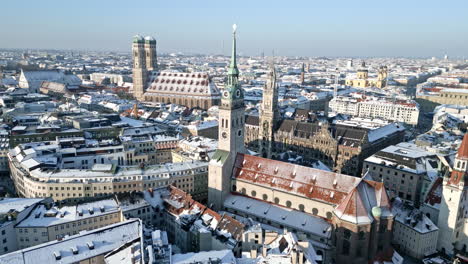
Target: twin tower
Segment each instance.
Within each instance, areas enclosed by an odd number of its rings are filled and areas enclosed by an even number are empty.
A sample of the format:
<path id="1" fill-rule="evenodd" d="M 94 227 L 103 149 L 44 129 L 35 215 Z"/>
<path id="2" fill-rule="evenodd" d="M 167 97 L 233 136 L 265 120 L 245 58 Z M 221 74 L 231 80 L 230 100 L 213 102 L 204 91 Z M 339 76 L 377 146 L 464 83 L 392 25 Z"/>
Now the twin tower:
<path id="1" fill-rule="evenodd" d="M 156 40 L 150 36 L 144 37 L 137 35 L 133 39 L 132 50 L 133 56 L 133 93 L 136 99 L 143 99 L 143 95 L 150 76 L 151 72 L 157 70 L 157 63 Z"/>

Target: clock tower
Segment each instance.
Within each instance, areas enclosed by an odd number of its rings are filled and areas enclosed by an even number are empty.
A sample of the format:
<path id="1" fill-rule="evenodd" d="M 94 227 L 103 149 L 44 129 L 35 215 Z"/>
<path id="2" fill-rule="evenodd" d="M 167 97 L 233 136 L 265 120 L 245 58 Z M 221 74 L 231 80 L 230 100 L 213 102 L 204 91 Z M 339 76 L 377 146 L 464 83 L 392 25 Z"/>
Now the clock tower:
<path id="1" fill-rule="evenodd" d="M 221 209 L 226 196 L 231 190 L 231 175 L 237 153 L 245 153 L 244 140 L 245 113 L 244 94 L 238 80 L 239 74 L 236 61 L 236 24 L 233 27 L 233 43 L 231 61 L 228 72 L 225 88 L 222 94 L 221 103 L 219 107 L 219 114 L 218 125 L 219 129 L 218 140 L 218 148 L 210 162 L 209 168 L 208 191 L 208 202 L 216 211 Z"/>
<path id="2" fill-rule="evenodd" d="M 269 74 L 269 78 L 266 83 L 263 90 L 263 95 L 262 102 L 260 110 L 259 127 L 259 151 L 262 156 L 270 159 L 274 150 L 274 133 L 277 127 L 279 120 L 280 116 L 278 106 L 278 89 L 276 81 L 276 71 L 272 62 L 271 69 Z"/>

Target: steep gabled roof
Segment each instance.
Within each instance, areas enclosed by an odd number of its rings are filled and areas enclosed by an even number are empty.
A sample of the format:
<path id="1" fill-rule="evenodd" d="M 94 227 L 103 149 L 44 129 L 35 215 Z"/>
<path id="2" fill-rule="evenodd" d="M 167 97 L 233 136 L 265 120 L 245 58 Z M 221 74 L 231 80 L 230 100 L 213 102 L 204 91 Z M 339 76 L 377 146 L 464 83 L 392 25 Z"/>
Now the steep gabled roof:
<path id="1" fill-rule="evenodd" d="M 458 150 L 457 154 L 457 158 L 462 159 L 468 159 L 468 134 L 465 134 L 462 142 Z"/>
<path id="2" fill-rule="evenodd" d="M 335 210 L 335 214 L 341 219 L 352 223 L 359 224 L 364 224 L 371 223 L 372 219 L 370 215 L 370 211 L 368 207 L 368 202 L 363 200 L 363 198 L 359 192 L 358 188 L 354 188 L 343 201 Z"/>

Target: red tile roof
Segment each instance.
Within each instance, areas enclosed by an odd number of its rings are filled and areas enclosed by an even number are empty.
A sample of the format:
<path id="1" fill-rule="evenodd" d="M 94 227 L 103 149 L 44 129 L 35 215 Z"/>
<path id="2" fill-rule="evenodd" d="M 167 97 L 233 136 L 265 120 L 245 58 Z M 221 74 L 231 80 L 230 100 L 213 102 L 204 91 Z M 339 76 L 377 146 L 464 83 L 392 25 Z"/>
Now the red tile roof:
<path id="1" fill-rule="evenodd" d="M 468 159 L 468 134 L 465 134 L 462 142 L 459 148 L 457 153 L 457 157 L 460 159 Z"/>
<path id="2" fill-rule="evenodd" d="M 238 154 L 236 160 L 234 168 L 233 177 L 240 180 L 262 185 L 272 188 L 294 193 L 303 196 L 335 205 L 340 204 L 345 198 L 361 180 L 360 178 L 297 165 L 289 163 L 243 154 Z"/>
<path id="3" fill-rule="evenodd" d="M 380 207 L 388 215 L 390 211 L 390 202 L 383 184 L 384 183 L 321 170 L 249 155 L 243 154 L 238 154 L 236 158 L 233 174 L 233 178 L 240 181 L 244 181 L 283 191 L 290 192 L 305 197 L 334 205 L 336 215 L 346 221 L 358 223 L 368 223 L 373 221 L 371 211 L 373 207 Z"/>
<path id="4" fill-rule="evenodd" d="M 436 204 L 440 204 L 441 202 L 442 189 L 442 185 L 443 179 L 440 177 L 436 179 L 436 180 L 429 191 L 426 197 L 425 203 L 429 204 L 432 206 L 434 206 Z"/>

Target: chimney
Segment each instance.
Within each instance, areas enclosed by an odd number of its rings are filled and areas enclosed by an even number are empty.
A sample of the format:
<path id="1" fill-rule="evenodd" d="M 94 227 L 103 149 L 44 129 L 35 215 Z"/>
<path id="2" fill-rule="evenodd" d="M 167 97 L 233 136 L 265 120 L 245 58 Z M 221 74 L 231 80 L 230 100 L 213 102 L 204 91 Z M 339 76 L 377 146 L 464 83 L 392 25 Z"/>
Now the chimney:
<path id="1" fill-rule="evenodd" d="M 299 264 L 303 264 L 304 257 L 304 253 L 303 250 L 299 250 L 298 259 Z"/>
<path id="2" fill-rule="evenodd" d="M 291 252 L 291 264 L 298 264 L 297 261 L 297 254 L 296 249 L 293 249 Z"/>
<path id="3" fill-rule="evenodd" d="M 250 254 L 251 255 L 250 258 L 255 259 L 257 258 L 257 249 L 255 245 L 254 245 L 251 247 Z"/>

